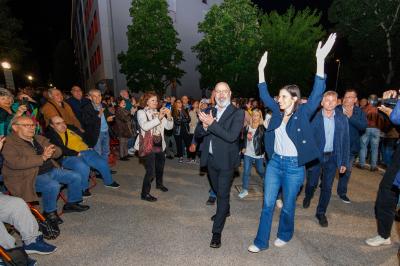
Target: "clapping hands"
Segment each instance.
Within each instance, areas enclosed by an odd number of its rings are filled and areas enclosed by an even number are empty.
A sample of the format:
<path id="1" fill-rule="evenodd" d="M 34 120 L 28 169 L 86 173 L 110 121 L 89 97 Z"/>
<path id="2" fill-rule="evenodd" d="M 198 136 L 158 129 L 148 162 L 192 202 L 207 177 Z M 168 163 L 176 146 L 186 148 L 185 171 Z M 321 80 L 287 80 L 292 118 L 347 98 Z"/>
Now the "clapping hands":
<path id="1" fill-rule="evenodd" d="M 200 112 L 199 114 L 199 118 L 200 120 L 203 124 L 203 128 L 208 128 L 215 120 L 211 113 L 207 114 L 203 112 Z"/>

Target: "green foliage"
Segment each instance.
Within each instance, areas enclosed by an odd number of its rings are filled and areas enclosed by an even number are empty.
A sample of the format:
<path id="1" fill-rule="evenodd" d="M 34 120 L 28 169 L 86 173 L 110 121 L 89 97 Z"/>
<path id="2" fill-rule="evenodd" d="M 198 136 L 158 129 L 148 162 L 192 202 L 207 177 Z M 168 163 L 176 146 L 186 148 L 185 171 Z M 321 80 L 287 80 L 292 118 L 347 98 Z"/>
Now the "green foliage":
<path id="1" fill-rule="evenodd" d="M 354 80 L 359 80 L 361 86 L 370 87 L 375 86 L 372 84 L 381 84 L 395 82 L 387 77 L 390 73 L 389 64 L 392 60 L 394 72 L 400 71 L 400 55 L 398 47 L 400 43 L 399 37 L 400 33 L 399 12 L 400 0 L 366 0 L 362 1 L 354 0 L 335 0 L 332 5 L 329 11 L 329 20 L 334 23 L 336 29 L 339 34 L 346 37 L 350 46 L 352 47 L 352 61 L 344 65 L 347 71 L 351 71 L 351 78 Z M 389 55 L 386 34 L 384 28 L 390 31 L 390 37 L 392 58 Z"/>
<path id="2" fill-rule="evenodd" d="M 22 23 L 18 20 L 12 17 L 8 6 L 7 5 L 8 0 L 0 0 L 0 60 L 7 60 L 14 65 L 20 61 L 25 52 L 30 51 L 25 46 L 25 41 L 19 38 L 18 35 L 22 28 Z"/>
<path id="3" fill-rule="evenodd" d="M 255 94 L 257 79 L 257 66 L 260 53 L 260 48 L 261 38 L 259 32 L 258 9 L 252 4 L 250 0 L 225 0 L 220 6 L 213 6 L 207 14 L 204 21 L 199 24 L 199 32 L 204 33 L 204 38 L 196 45 L 192 49 L 196 54 L 201 63 L 197 68 L 201 74 L 200 84 L 202 88 L 212 89 L 218 81 L 224 81 L 228 83 L 235 95 L 245 96 Z"/>
<path id="4" fill-rule="evenodd" d="M 266 74 L 266 78 L 269 85 L 273 91 L 277 92 L 282 86 L 295 83 L 299 85 L 303 93 L 307 95 L 310 90 L 310 85 L 313 77 L 312 74 L 315 70 L 315 52 L 318 42 L 324 37 L 325 33 L 319 24 L 320 18 L 320 14 L 316 11 L 312 11 L 308 8 L 302 11 L 296 11 L 292 6 L 285 14 L 281 15 L 274 11 L 262 17 L 261 36 L 262 34 L 263 49 L 268 51 L 268 62 Z"/>
<path id="5" fill-rule="evenodd" d="M 127 34 L 128 40 L 128 49 L 126 53 L 122 52 L 118 57 L 121 67 L 120 72 L 126 75 L 129 88 L 134 91 L 155 91 L 160 94 L 163 94 L 168 86 L 175 82 L 179 83 L 179 78 L 183 77 L 184 71 L 177 66 L 183 61 L 183 53 L 177 49 L 177 45 L 180 41 L 173 26 L 172 20 L 168 15 L 168 3 L 164 0 L 133 0 L 130 10 L 130 14 L 132 18 L 132 24 L 128 26 L 128 30 Z"/>

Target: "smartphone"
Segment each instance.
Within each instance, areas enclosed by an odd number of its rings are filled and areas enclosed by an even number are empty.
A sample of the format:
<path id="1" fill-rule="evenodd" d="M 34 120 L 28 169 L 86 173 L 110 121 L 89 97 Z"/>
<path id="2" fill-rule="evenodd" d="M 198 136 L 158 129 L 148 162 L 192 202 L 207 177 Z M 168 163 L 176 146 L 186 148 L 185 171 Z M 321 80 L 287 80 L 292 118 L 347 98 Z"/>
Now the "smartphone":
<path id="1" fill-rule="evenodd" d="M 28 106 L 29 100 L 27 97 L 23 97 L 21 103 L 21 105 L 25 105 Z"/>
<path id="2" fill-rule="evenodd" d="M 170 111 L 172 107 L 171 108 L 171 103 L 166 103 L 165 107 L 169 109 Z"/>

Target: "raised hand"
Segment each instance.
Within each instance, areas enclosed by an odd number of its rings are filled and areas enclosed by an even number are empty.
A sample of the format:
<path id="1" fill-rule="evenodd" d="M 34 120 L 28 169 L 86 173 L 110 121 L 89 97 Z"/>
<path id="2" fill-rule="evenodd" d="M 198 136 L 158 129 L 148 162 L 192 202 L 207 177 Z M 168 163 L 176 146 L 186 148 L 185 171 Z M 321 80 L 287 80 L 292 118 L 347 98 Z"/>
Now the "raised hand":
<path id="1" fill-rule="evenodd" d="M 265 75 L 264 73 L 267 62 L 268 54 L 268 52 L 266 51 L 261 58 L 258 66 L 259 78 L 259 83 L 261 83 L 265 82 Z"/>
<path id="2" fill-rule="evenodd" d="M 397 91 L 395 90 L 387 90 L 389 91 L 385 91 L 383 94 L 383 97 L 381 98 L 386 99 L 396 98 L 397 96 Z"/>
<path id="3" fill-rule="evenodd" d="M 317 60 L 324 60 L 331 50 L 335 42 L 336 38 L 336 33 L 331 33 L 324 45 L 322 47 L 322 42 L 320 41 L 317 48 L 316 53 Z"/>

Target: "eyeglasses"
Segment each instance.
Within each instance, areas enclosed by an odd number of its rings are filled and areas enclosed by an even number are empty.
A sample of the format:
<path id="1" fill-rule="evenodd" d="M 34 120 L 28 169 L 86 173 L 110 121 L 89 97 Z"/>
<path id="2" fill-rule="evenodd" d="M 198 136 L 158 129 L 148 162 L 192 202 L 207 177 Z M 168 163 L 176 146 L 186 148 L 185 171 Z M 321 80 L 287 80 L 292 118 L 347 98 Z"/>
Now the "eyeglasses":
<path id="1" fill-rule="evenodd" d="M 215 93 L 218 94 L 226 94 L 224 95 L 229 94 L 229 91 L 227 90 L 216 90 Z"/>
<path id="2" fill-rule="evenodd" d="M 37 126 L 34 124 L 14 124 L 17 125 L 22 126 L 26 128 L 34 128 Z"/>

